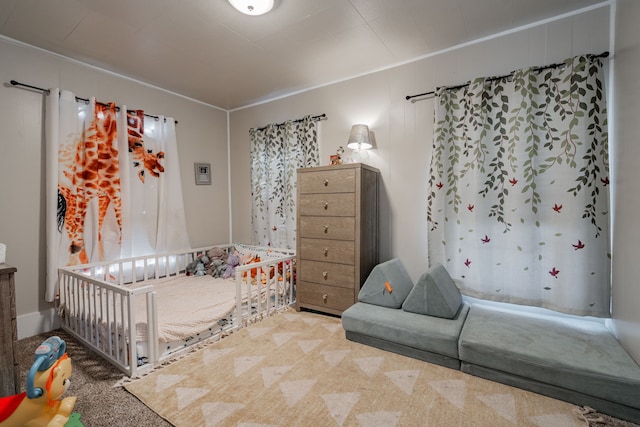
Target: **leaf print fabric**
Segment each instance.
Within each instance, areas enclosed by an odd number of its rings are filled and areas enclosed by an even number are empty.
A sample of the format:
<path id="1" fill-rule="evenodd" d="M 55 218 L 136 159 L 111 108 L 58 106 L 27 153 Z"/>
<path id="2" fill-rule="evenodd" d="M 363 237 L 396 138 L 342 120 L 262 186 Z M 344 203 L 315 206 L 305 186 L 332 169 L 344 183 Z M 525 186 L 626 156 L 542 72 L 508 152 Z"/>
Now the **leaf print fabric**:
<path id="1" fill-rule="evenodd" d="M 456 280 L 463 293 L 480 298 L 549 308 L 572 314 L 606 317 L 610 315 L 609 179 L 607 119 L 602 61 L 598 58 L 580 56 L 564 61 L 563 66 L 540 71 L 530 68 L 515 71 L 510 78 L 477 78 L 467 86 L 453 89 L 441 88 L 436 93 L 435 122 L 429 180 L 428 203 L 429 253 L 430 263 L 441 262 Z"/>
<path id="2" fill-rule="evenodd" d="M 316 121 L 310 116 L 305 116 L 301 121 L 288 121 L 280 125 L 272 124 L 263 129 L 250 129 L 251 147 L 250 156 L 251 168 L 253 244 L 292 249 L 296 247 L 296 188 L 297 176 L 296 172 L 298 168 L 319 166 L 319 157 Z"/>

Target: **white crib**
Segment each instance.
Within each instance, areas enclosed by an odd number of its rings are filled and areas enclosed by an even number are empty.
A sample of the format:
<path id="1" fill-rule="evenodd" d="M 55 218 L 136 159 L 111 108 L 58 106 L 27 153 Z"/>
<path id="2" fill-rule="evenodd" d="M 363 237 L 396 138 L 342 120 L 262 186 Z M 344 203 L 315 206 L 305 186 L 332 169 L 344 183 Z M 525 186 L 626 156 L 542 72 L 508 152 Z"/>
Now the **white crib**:
<path id="1" fill-rule="evenodd" d="M 206 285 L 201 289 L 222 289 L 226 291 L 213 295 L 206 295 L 199 290 L 195 296 L 200 301 L 210 301 L 216 307 L 211 309 L 211 324 L 201 332 L 190 333 L 175 347 L 166 344 L 167 349 L 161 350 L 160 343 L 158 305 L 159 289 L 169 288 L 175 294 L 177 282 L 192 285 L 194 277 L 185 275 L 187 265 L 211 248 L 202 248 L 179 252 L 147 256 L 61 268 L 59 270 L 59 296 L 55 302 L 63 329 L 132 377 L 188 350 L 191 345 L 217 339 L 248 324 L 282 310 L 295 303 L 295 251 L 244 245 L 243 250 L 255 251 L 260 257 L 260 262 L 237 266 L 234 279 L 228 279 L 230 290 L 224 284 Z M 215 245 L 231 252 L 238 244 Z"/>

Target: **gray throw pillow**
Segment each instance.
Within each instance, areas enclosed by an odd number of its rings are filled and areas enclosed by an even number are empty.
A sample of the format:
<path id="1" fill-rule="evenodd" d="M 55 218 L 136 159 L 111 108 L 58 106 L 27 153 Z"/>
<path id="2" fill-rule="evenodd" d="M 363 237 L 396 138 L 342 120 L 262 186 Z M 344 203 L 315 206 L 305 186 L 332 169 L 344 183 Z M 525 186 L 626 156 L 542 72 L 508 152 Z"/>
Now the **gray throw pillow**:
<path id="1" fill-rule="evenodd" d="M 462 302 L 462 298 L 461 293 L 444 267 L 440 264 L 437 264 L 422 275 L 403 303 L 402 307 L 405 311 L 437 317 L 451 319 L 455 317 Z"/>
<path id="2" fill-rule="evenodd" d="M 362 287 L 358 296 L 358 300 L 365 303 L 392 308 L 400 308 L 403 302 L 413 287 L 413 283 L 406 270 L 398 258 L 393 259 L 377 265 L 371 272 Z"/>

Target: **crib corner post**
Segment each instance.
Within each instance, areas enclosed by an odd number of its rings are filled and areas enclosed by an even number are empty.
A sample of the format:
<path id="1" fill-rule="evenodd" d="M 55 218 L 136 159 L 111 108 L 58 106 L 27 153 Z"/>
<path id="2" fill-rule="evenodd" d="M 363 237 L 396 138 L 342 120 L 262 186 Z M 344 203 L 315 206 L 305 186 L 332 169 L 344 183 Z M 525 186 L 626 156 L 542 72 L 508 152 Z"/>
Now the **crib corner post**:
<path id="1" fill-rule="evenodd" d="M 149 362 L 153 367 L 158 363 L 159 357 L 159 346 L 157 334 L 158 326 L 157 313 L 156 296 L 156 292 L 149 292 L 147 295 L 147 320 L 148 328 L 147 326 L 149 347 Z"/>

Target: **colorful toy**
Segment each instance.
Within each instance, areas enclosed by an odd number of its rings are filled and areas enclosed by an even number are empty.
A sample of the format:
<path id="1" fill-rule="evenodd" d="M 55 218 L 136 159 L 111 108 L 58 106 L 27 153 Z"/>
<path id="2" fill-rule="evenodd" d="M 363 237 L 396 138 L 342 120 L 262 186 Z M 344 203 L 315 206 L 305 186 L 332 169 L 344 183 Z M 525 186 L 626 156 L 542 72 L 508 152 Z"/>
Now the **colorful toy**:
<path id="1" fill-rule="evenodd" d="M 236 267 L 240 264 L 240 259 L 238 255 L 232 254 L 228 256 L 224 269 L 222 277 L 226 279 L 227 278 L 234 277 L 235 279 L 235 271 Z"/>
<path id="2" fill-rule="evenodd" d="M 342 155 L 344 152 L 344 148 L 341 146 L 339 146 L 336 151 L 336 155 L 330 155 L 330 165 L 341 165 L 342 163 Z"/>
<path id="3" fill-rule="evenodd" d="M 0 398 L 0 427 L 64 427 L 67 422 L 76 402 L 76 397 L 61 398 L 70 385 L 70 376 L 72 371 L 71 360 L 66 353 L 66 343 L 56 335 L 47 339 L 35 350 L 35 360 L 28 373 L 26 383 L 26 392 L 16 395 Z"/>

